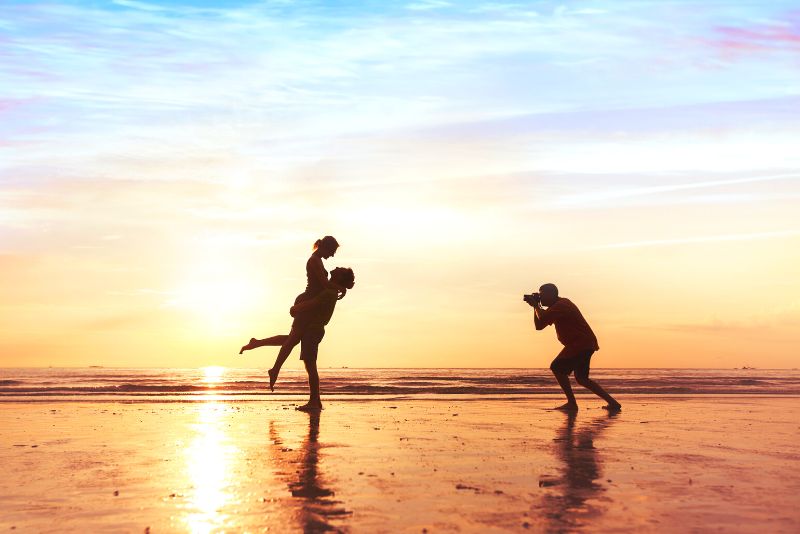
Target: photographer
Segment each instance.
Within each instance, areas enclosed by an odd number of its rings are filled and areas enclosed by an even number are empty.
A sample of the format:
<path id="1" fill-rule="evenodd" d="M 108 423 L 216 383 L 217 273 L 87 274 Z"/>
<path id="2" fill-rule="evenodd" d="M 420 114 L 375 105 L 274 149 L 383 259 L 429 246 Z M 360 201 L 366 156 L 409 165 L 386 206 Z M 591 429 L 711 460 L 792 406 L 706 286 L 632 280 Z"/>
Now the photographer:
<path id="1" fill-rule="evenodd" d="M 524 296 L 524 301 L 534 308 L 534 322 L 536 330 L 541 330 L 551 324 L 555 326 L 557 337 L 564 347 L 551 364 L 550 368 L 569 401 L 556 409 L 575 412 L 578 408 L 569 380 L 569 374 L 574 372 L 577 383 L 583 386 L 608 402 L 604 408 L 610 411 L 618 411 L 622 406 L 598 384 L 589 378 L 590 362 L 593 353 L 599 349 L 597 338 L 575 304 L 565 298 L 558 296 L 558 288 L 553 284 L 549 283 L 541 286 L 539 292 Z"/>

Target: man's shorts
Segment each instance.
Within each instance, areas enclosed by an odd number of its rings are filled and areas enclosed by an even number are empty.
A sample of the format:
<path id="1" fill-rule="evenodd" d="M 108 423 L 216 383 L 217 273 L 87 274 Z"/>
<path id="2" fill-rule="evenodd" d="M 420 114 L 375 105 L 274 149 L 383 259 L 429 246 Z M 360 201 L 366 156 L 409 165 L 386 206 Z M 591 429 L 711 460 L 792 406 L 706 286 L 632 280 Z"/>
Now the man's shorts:
<path id="1" fill-rule="evenodd" d="M 588 378 L 590 370 L 590 361 L 592 356 L 595 351 L 590 349 L 571 354 L 567 353 L 567 349 L 565 349 L 551 362 L 550 369 L 555 373 L 568 375 L 574 371 L 575 378 Z M 571 353 L 574 351 L 568 351 Z"/>
<path id="2" fill-rule="evenodd" d="M 311 326 L 306 329 L 301 340 L 301 346 L 300 359 L 304 361 L 311 361 L 315 362 L 317 359 L 319 345 L 325 335 L 325 331 L 324 327 L 318 326 Z"/>

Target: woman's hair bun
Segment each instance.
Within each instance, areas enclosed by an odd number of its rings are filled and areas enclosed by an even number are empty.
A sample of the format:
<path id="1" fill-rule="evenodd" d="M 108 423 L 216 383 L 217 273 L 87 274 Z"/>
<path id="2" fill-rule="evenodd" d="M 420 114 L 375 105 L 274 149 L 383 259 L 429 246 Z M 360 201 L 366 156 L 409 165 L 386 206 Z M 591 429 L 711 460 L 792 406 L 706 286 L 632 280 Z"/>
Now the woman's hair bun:
<path id="1" fill-rule="evenodd" d="M 316 250 L 323 244 L 331 248 L 335 249 L 339 247 L 339 244 L 336 239 L 332 236 L 328 235 L 320 239 L 317 239 L 314 245 L 313 249 Z"/>

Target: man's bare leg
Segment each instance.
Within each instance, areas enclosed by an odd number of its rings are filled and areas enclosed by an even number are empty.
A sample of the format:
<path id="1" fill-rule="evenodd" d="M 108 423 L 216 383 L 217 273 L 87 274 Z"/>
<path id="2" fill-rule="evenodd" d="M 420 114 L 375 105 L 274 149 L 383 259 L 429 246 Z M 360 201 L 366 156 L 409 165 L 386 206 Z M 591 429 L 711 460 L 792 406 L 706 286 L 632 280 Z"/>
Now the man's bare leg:
<path id="1" fill-rule="evenodd" d="M 554 375 L 567 398 L 568 402 L 565 404 L 556 408 L 556 409 L 566 411 L 574 411 L 578 409 L 578 407 L 569 379 L 569 375 L 567 374 L 553 372 Z"/>
<path id="2" fill-rule="evenodd" d="M 310 361 L 305 363 L 309 379 L 310 396 L 309 400 L 309 404 L 322 408 L 320 393 L 320 381 L 316 361 Z"/>
<path id="3" fill-rule="evenodd" d="M 317 368 L 316 361 L 310 361 L 304 360 L 305 367 L 307 371 L 310 393 L 309 402 L 305 405 L 296 408 L 301 411 L 318 411 L 323 409 L 320 394 L 318 369 Z"/>
<path id="4" fill-rule="evenodd" d="M 239 355 L 240 354 L 247 350 L 252 350 L 259 347 L 266 346 L 282 346 L 285 342 L 288 337 L 287 335 L 278 335 L 270 337 L 259 340 L 254 337 L 245 345 L 241 348 Z"/>
<path id="5" fill-rule="evenodd" d="M 621 404 L 609 394 L 597 383 L 592 380 L 588 377 L 576 377 L 576 381 L 582 386 L 588 389 L 601 398 L 607 401 L 608 405 L 603 408 L 615 411 L 621 409 Z"/>

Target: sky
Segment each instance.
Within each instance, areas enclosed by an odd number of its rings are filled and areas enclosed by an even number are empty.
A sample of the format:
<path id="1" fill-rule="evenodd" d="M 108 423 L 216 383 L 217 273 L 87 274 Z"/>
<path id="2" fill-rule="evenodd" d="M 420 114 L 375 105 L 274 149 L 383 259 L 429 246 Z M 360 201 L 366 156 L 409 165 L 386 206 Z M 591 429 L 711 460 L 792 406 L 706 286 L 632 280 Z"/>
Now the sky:
<path id="1" fill-rule="evenodd" d="M 794 1 L 706 1 L 456 2 L 413 0 L 402 2 L 153 0 L 6 0 L 0 11 L 0 366 L 271 366 L 276 351 L 266 347 L 238 357 L 238 348 L 250 338 L 289 332 L 288 307 L 305 286 L 305 262 L 317 237 L 335 235 L 342 247 L 325 265 L 353 267 L 357 284 L 338 305 L 319 354 L 321 367 L 546 367 L 560 347 L 551 328 L 538 333 L 522 296 L 549 281 L 580 307 L 600 340 L 595 367 L 800 368 L 800 6 Z"/>

